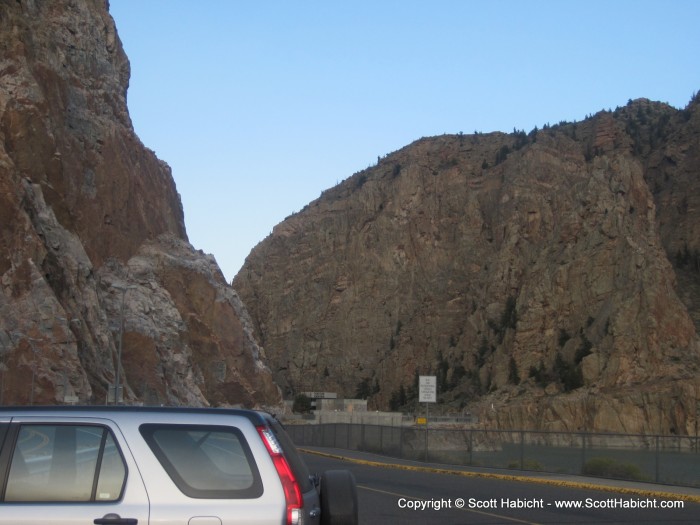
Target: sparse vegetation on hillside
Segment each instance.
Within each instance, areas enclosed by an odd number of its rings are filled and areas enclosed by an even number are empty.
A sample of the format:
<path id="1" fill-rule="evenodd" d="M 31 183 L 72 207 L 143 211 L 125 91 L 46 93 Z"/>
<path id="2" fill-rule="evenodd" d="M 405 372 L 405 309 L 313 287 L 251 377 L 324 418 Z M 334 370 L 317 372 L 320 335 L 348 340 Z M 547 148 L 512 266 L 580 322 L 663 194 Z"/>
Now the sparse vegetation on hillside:
<path id="1" fill-rule="evenodd" d="M 303 394 L 298 394 L 294 399 L 292 409 L 294 413 L 305 414 L 311 412 L 312 406 L 312 400 L 307 396 Z"/>
<path id="2" fill-rule="evenodd" d="M 502 343 L 508 329 L 516 329 L 517 325 L 516 297 L 510 296 L 506 299 L 506 304 L 503 312 L 498 322 L 490 320 L 488 322 L 489 326 L 497 336 L 498 344 Z"/>
<path id="3" fill-rule="evenodd" d="M 515 385 L 520 384 L 520 378 L 517 366 L 515 359 L 511 356 L 509 363 L 509 382 Z"/>
<path id="4" fill-rule="evenodd" d="M 700 251 L 696 249 L 691 251 L 686 243 L 683 248 L 678 250 L 675 257 L 675 266 L 678 268 L 687 269 L 700 274 Z"/>
<path id="5" fill-rule="evenodd" d="M 566 392 L 574 390 L 583 386 L 583 378 L 581 368 L 572 363 L 567 362 L 563 357 L 561 353 L 557 351 L 553 369 L 556 376 Z"/>

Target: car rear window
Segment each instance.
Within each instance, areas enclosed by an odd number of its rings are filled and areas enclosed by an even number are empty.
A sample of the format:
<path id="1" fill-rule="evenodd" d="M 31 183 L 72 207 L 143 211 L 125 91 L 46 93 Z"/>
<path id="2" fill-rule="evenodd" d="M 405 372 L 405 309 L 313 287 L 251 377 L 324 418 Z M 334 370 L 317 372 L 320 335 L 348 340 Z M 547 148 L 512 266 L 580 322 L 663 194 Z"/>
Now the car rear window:
<path id="1" fill-rule="evenodd" d="M 257 498 L 263 494 L 263 487 L 259 472 L 248 444 L 241 431 L 234 427 L 223 426 L 146 424 L 140 427 L 140 431 L 152 451 L 169 476 L 182 493 L 192 498 L 225 499 Z"/>

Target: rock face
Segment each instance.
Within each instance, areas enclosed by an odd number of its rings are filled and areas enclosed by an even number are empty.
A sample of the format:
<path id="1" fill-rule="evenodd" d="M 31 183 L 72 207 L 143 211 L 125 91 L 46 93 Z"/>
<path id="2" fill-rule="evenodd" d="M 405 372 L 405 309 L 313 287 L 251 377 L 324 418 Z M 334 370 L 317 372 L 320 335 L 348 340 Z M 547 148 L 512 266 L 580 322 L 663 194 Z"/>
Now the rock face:
<path id="1" fill-rule="evenodd" d="M 243 306 L 211 258 L 193 249 L 187 242 L 181 203 L 168 166 L 142 145 L 134 133 L 125 103 L 130 68 L 104 0 L 60 0 L 49 2 L 26 0 L 0 3 L 0 282 L 0 403 L 58 403 L 75 396 L 83 403 L 103 403 L 116 375 L 116 361 L 121 340 L 126 400 L 176 404 L 208 404 L 275 405 L 281 400 Z"/>
<path id="2" fill-rule="evenodd" d="M 529 133 L 457 135 L 423 139 L 380 160 L 376 166 L 354 175 L 276 227 L 270 236 L 255 248 L 233 283 L 252 315 L 258 337 L 268 353 L 275 378 L 287 393 L 316 390 L 368 397 L 376 407 L 415 409 L 417 375 L 437 375 L 440 404 L 452 409 L 478 412 L 484 425 L 517 428 L 693 433 L 697 427 L 699 342 L 696 331 L 700 304 L 700 187 L 700 104 L 696 98 L 684 111 L 641 99 L 613 112 L 602 112 L 580 123 L 566 123 Z"/>

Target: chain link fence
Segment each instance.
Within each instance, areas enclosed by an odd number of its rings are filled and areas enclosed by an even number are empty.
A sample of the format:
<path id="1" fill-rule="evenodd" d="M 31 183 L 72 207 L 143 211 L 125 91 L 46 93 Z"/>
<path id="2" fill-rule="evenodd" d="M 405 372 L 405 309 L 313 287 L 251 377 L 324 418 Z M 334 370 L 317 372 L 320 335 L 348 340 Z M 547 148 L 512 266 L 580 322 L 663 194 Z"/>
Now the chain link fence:
<path id="1" fill-rule="evenodd" d="M 579 433 L 429 428 L 337 423 L 314 425 L 287 425 L 287 430 L 297 446 L 316 446 L 369 452 L 397 458 L 444 464 L 535 471 L 631 480 L 682 486 L 700 487 L 700 441 L 699 437 L 594 433 Z"/>

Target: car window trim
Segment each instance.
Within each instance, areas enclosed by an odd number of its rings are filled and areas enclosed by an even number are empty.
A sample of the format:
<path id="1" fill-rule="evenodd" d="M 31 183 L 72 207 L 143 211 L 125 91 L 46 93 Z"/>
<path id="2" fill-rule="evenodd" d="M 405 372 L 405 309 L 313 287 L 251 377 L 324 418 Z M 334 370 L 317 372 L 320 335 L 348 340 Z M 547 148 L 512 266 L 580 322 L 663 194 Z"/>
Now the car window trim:
<path id="1" fill-rule="evenodd" d="M 0 450 L 1 450 L 8 431 L 9 429 L 10 422 L 8 421 L 0 421 Z"/>
<path id="2" fill-rule="evenodd" d="M 96 501 L 96 497 L 97 489 L 99 484 L 99 480 L 101 473 L 102 462 L 108 436 L 108 429 L 103 429 L 103 431 L 100 442 L 100 446 L 96 462 L 91 493 L 91 502 Z M 123 491 L 125 483 L 125 479 L 122 485 L 122 489 L 120 493 L 120 497 Z M 122 458 L 123 465 L 124 464 L 123 457 Z"/>
<path id="3" fill-rule="evenodd" d="M 0 449 L 0 504 L 4 504 L 4 501 L 11 463 L 12 453 L 16 445 L 17 437 L 19 433 L 19 425 L 10 422 L 8 426 L 3 445 Z"/>

